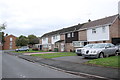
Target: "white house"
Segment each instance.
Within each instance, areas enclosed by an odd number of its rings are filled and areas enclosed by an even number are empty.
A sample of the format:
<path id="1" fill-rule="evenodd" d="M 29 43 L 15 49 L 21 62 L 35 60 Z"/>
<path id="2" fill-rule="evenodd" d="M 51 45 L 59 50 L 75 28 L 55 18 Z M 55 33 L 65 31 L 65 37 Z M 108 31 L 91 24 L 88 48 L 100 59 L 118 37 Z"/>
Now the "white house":
<path id="1" fill-rule="evenodd" d="M 110 39 L 109 32 L 109 25 L 103 25 L 99 27 L 99 26 L 93 28 L 87 29 L 87 41 L 91 42 L 92 41 L 106 41 Z"/>
<path id="2" fill-rule="evenodd" d="M 52 38 L 52 44 L 56 44 L 54 43 L 60 40 L 60 34 L 56 34 L 58 35 L 53 35 Z"/>

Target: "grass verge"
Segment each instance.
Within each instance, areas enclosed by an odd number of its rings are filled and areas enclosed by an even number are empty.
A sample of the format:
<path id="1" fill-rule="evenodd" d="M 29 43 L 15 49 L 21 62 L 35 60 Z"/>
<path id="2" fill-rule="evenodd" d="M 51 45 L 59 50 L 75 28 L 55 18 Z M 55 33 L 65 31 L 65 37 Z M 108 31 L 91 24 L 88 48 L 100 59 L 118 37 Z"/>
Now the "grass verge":
<path id="1" fill-rule="evenodd" d="M 120 59 L 119 61 L 120 57 L 120 56 L 110 56 L 112 57 L 102 58 L 91 60 L 85 63 L 85 64 L 89 64 L 101 66 L 107 67 L 120 68 Z"/>
<path id="2" fill-rule="evenodd" d="M 10 52 L 17 53 L 29 53 L 40 52 L 49 52 L 47 51 L 35 51 L 31 49 L 28 51 L 21 51 L 15 52 L 17 51 L 12 51 Z"/>
<path id="3" fill-rule="evenodd" d="M 54 53 L 42 54 L 32 54 L 32 56 L 36 56 L 44 58 L 54 58 L 58 57 L 71 56 L 75 56 L 77 54 L 70 52 L 59 52 L 61 53 L 57 52 L 59 53 Z"/>

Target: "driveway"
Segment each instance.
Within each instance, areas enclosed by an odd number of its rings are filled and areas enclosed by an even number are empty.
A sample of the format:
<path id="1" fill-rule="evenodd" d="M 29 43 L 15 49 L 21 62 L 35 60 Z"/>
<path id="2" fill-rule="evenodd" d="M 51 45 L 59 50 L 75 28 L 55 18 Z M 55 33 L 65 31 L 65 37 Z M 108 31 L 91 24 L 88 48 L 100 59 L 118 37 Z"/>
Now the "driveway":
<path id="1" fill-rule="evenodd" d="M 86 62 L 90 60 L 93 60 L 91 59 L 85 59 L 81 56 L 66 56 L 64 57 L 52 58 L 53 59 L 57 60 L 68 61 L 78 63 L 82 63 Z"/>

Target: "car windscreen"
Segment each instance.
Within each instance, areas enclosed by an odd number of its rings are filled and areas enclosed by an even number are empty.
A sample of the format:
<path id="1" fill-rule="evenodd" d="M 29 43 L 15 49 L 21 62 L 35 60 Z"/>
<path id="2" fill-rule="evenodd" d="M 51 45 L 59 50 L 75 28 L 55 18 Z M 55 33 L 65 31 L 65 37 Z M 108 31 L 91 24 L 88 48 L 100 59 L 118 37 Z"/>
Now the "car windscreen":
<path id="1" fill-rule="evenodd" d="M 104 48 L 105 46 L 105 44 L 95 44 L 95 46 L 94 44 L 92 48 Z"/>
<path id="2" fill-rule="evenodd" d="M 92 48 L 93 46 L 93 44 L 87 44 L 87 45 L 83 47 L 85 48 Z"/>

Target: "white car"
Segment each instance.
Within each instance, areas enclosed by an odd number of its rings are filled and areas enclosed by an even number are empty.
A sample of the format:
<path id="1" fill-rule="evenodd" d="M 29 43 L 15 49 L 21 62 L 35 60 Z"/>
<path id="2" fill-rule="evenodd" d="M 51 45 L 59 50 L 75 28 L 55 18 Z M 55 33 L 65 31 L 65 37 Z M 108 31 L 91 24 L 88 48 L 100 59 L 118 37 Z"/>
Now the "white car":
<path id="1" fill-rule="evenodd" d="M 15 51 L 19 52 L 17 51 L 29 51 L 29 47 L 28 46 L 24 46 L 15 50 Z"/>
<path id="2" fill-rule="evenodd" d="M 82 56 L 85 58 L 89 57 L 92 58 L 100 58 L 107 57 L 111 55 L 118 55 L 118 49 L 115 47 L 116 46 L 110 43 L 96 43 L 98 44 L 94 44 L 92 48 L 86 49 L 85 48 L 82 52 Z"/>
<path id="3" fill-rule="evenodd" d="M 82 50 L 87 49 L 85 48 L 89 49 L 87 48 L 93 48 L 91 47 L 95 44 L 88 44 L 82 48 L 77 48 L 75 51 L 78 56 L 81 56 L 82 54 Z"/>

